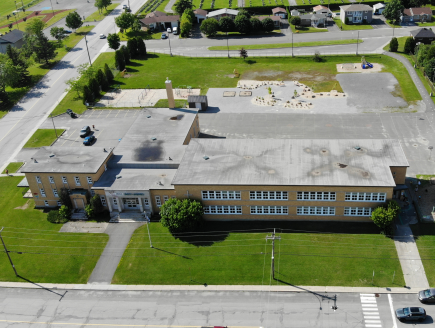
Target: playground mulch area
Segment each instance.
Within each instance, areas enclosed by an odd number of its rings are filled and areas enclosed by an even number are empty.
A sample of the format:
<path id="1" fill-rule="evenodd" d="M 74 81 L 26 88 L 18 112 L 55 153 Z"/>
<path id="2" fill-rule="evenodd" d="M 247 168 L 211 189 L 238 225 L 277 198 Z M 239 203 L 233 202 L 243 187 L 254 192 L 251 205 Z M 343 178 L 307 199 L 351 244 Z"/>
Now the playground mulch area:
<path id="1" fill-rule="evenodd" d="M 58 14 L 68 10 L 70 9 L 63 9 L 61 10 L 55 11 L 54 14 L 52 12 L 48 13 L 41 13 L 40 11 L 36 11 L 32 12 L 28 15 L 25 17 L 24 17 L 16 22 L 14 21 L 2 26 L 0 26 L 0 29 L 5 28 L 7 28 L 12 22 L 12 26 L 16 25 L 18 22 L 18 24 L 24 22 L 24 18 L 27 20 L 31 18 L 36 16 L 41 17 L 43 17 L 42 20 L 44 23 L 48 22 L 51 18 Z M 13 15 L 11 18 L 13 19 Z"/>

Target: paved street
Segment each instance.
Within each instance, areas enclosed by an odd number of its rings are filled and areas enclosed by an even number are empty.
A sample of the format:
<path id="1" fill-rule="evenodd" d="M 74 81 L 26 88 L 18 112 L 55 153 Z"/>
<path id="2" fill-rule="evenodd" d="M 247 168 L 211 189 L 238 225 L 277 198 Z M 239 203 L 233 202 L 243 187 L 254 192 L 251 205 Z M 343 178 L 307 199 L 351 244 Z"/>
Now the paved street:
<path id="1" fill-rule="evenodd" d="M 320 327 L 324 328 L 405 327 L 410 325 L 399 323 L 392 315 L 392 310 L 400 307 L 419 306 L 416 294 L 379 294 L 337 293 L 336 310 L 332 309 L 335 293 L 287 292 L 268 292 L 268 286 L 264 286 L 264 292 L 218 291 L 142 291 L 69 291 L 64 295 L 65 290 L 29 290 L 17 288 L 2 288 L 0 295 L 0 327 L 16 325 L 23 327 L 70 327 L 74 326 L 125 327 L 208 327 L 218 326 L 240 327 Z M 423 324 L 432 324 L 435 313 L 435 306 L 424 305 L 429 316 Z"/>

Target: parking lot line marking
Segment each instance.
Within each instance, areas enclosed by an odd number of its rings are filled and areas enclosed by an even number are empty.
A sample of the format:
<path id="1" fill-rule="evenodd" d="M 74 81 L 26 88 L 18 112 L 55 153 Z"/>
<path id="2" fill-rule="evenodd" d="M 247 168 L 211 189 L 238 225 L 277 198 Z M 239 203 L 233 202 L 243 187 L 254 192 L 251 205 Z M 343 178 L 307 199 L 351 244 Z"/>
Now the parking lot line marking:
<path id="1" fill-rule="evenodd" d="M 100 130 L 100 131 L 96 137 L 96 138 L 100 136 L 100 135 L 104 129 Z"/>
<path id="2" fill-rule="evenodd" d="M 135 110 L 135 114 L 132 116 L 135 117 L 136 116 L 139 111 L 140 110 Z"/>
<path id="3" fill-rule="evenodd" d="M 393 328 L 397 328 L 396 318 L 394 309 L 393 308 L 393 304 L 391 294 L 388 294 L 388 299 L 390 307 L 392 317 L 393 321 Z"/>
<path id="4" fill-rule="evenodd" d="M 367 324 L 364 326 L 368 328 L 373 327 L 373 328 L 376 327 L 382 327 L 382 325 L 371 324 Z"/>
<path id="5" fill-rule="evenodd" d="M 121 111 L 119 109 L 118 112 L 115 117 L 116 118 L 118 116 Z"/>
<path id="6" fill-rule="evenodd" d="M 363 307 L 376 307 L 377 305 L 376 304 L 372 304 L 368 303 L 369 304 L 363 304 Z"/>
<path id="7" fill-rule="evenodd" d="M 70 140 L 71 139 L 65 138 L 65 141 L 59 146 L 63 146 L 64 145 L 66 141 Z M 77 132 L 77 129 L 76 129 L 70 134 L 73 135 L 76 130 Z"/>
<path id="8" fill-rule="evenodd" d="M 124 116 L 125 117 L 126 117 L 129 111 L 128 109 Z"/>
<path id="9" fill-rule="evenodd" d="M 97 117 L 98 119 L 99 117 L 103 112 L 103 110 L 100 110 L 100 112 Z"/>
<path id="10" fill-rule="evenodd" d="M 365 320 L 365 323 L 379 323 L 380 325 L 381 321 L 379 320 Z"/>
<path id="11" fill-rule="evenodd" d="M 363 308 L 363 311 L 378 311 L 378 309 L 376 308 Z"/>
<path id="12" fill-rule="evenodd" d="M 107 114 L 106 118 L 108 118 L 112 111 L 113 110 L 108 110 L 108 114 Z"/>
<path id="13" fill-rule="evenodd" d="M 88 116 L 88 118 L 91 117 L 94 112 L 93 110 Z"/>

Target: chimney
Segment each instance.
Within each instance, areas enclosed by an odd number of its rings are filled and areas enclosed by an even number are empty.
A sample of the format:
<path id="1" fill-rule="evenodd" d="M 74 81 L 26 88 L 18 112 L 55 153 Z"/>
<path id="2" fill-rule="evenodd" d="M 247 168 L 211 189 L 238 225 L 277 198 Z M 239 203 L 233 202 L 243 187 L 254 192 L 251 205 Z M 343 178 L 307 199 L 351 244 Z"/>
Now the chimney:
<path id="1" fill-rule="evenodd" d="M 167 78 L 165 82 L 167 95 L 168 100 L 168 104 L 169 108 L 175 108 L 175 104 L 173 90 L 171 79 L 170 81 L 168 77 Z"/>

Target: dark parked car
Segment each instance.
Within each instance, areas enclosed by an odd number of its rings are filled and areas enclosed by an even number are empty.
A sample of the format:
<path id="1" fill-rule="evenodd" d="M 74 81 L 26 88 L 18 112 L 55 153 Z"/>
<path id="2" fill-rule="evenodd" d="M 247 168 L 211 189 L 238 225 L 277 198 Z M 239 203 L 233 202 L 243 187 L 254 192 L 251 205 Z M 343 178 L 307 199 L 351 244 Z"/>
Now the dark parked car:
<path id="1" fill-rule="evenodd" d="M 435 303 L 435 288 L 431 288 L 419 292 L 418 297 L 421 303 Z"/>
<path id="2" fill-rule="evenodd" d="M 72 118 L 75 118 L 77 116 L 71 109 L 67 109 L 66 113 Z"/>
<path id="3" fill-rule="evenodd" d="M 161 38 L 162 39 L 166 39 L 167 37 L 166 33 L 162 33 Z"/>
<path id="4" fill-rule="evenodd" d="M 426 318 L 426 312 L 423 308 L 417 307 L 406 307 L 408 308 L 404 308 L 398 309 L 396 311 L 396 317 L 397 317 L 399 321 L 418 321 L 423 322 Z"/>
<path id="5" fill-rule="evenodd" d="M 92 145 L 95 141 L 96 140 L 95 136 L 91 135 L 91 136 L 86 137 L 83 142 L 84 145 Z"/>
<path id="6" fill-rule="evenodd" d="M 90 134 L 91 130 L 89 126 L 86 126 L 82 128 L 80 132 L 80 137 L 84 138 L 85 137 L 89 134 Z"/>

